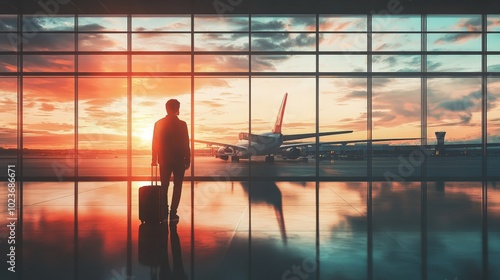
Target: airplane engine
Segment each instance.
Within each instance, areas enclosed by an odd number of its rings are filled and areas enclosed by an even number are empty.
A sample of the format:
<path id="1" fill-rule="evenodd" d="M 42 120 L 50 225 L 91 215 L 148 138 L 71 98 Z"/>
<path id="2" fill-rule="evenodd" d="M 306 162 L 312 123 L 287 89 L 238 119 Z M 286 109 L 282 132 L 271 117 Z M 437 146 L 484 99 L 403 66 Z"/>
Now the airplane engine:
<path id="1" fill-rule="evenodd" d="M 297 159 L 301 154 L 301 153 L 300 149 L 296 148 L 292 147 L 294 148 L 289 148 L 284 151 L 283 153 L 283 157 L 290 159 Z"/>
<path id="2" fill-rule="evenodd" d="M 233 149 L 229 147 L 222 147 L 218 149 L 216 153 L 216 157 L 217 157 L 223 160 L 228 160 L 229 156 L 235 154 Z"/>

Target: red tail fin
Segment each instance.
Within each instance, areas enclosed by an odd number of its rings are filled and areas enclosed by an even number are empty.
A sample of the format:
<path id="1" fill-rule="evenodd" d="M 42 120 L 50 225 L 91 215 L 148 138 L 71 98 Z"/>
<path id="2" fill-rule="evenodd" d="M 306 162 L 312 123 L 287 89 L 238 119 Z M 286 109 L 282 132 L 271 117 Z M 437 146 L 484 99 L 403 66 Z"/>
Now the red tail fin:
<path id="1" fill-rule="evenodd" d="M 282 103 L 277 116 L 275 124 L 272 130 L 273 133 L 281 133 L 281 129 L 283 120 L 284 112 L 286 104 L 287 98 L 288 93 L 285 93 Z"/>

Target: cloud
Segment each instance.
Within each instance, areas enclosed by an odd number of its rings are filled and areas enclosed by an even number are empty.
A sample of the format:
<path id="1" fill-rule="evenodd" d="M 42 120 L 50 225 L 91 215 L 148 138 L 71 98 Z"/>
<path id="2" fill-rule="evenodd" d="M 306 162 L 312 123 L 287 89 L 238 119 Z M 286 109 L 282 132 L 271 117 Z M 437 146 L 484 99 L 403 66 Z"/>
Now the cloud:
<path id="1" fill-rule="evenodd" d="M 1 16 L 0 19 L 0 30 L 3 31 L 16 31 L 17 27 L 17 17 L 15 16 Z"/>
<path id="2" fill-rule="evenodd" d="M 206 106 L 210 108 L 221 108 L 225 106 L 221 103 L 216 101 L 222 101 L 220 100 L 215 101 L 213 100 L 205 100 L 199 103 L 201 104 L 198 105 Z"/>
<path id="3" fill-rule="evenodd" d="M 252 31 L 280 31 L 285 29 L 286 25 L 281 21 L 277 20 L 273 20 L 273 21 L 266 22 L 252 21 Z"/>
<path id="4" fill-rule="evenodd" d="M 79 25 L 78 27 L 78 31 L 80 32 L 91 31 L 105 31 L 106 29 L 105 27 L 101 25 L 96 23 L 92 23 L 92 24 Z"/>
<path id="5" fill-rule="evenodd" d="M 29 51 L 56 51 L 54 50 L 63 51 L 74 51 L 74 34 L 67 34 L 63 33 L 55 34 L 49 34 L 39 33 L 34 36 L 27 39 L 24 45 L 24 50 Z"/>
<path id="6" fill-rule="evenodd" d="M 446 34 L 442 36 L 434 43 L 438 44 L 459 43 L 465 43 L 470 40 L 478 38 L 482 35 L 479 33 L 455 33 L 453 34 Z"/>
<path id="7" fill-rule="evenodd" d="M 17 128 L 0 127 L 0 147 L 16 147 L 17 143 Z M 15 127 L 15 126 L 16 125 L 12 126 Z"/>
<path id="8" fill-rule="evenodd" d="M 466 31 L 473 32 L 480 32 L 482 28 L 482 21 L 481 17 L 477 16 L 479 17 L 474 17 L 469 19 L 465 19 L 461 20 L 458 24 L 459 29 L 466 29 Z"/>
<path id="9" fill-rule="evenodd" d="M 17 60 L 16 56 L 12 55 L 6 55 L 4 56 L 0 56 L 0 73 L 3 72 L 16 72 L 17 70 Z"/>
<path id="10" fill-rule="evenodd" d="M 489 29 L 493 29 L 497 27 L 500 27 L 500 18 L 494 18 L 492 17 L 487 20 L 487 25 Z"/>
<path id="11" fill-rule="evenodd" d="M 475 91 L 466 96 L 463 97 L 450 100 L 446 100 L 439 103 L 437 107 L 453 112 L 460 112 L 469 111 L 473 108 L 478 106 L 481 101 L 482 94 L 481 91 Z"/>
<path id="12" fill-rule="evenodd" d="M 496 64 L 492 65 L 489 65 L 487 71 L 490 72 L 500 72 L 500 64 Z"/>
<path id="13" fill-rule="evenodd" d="M 43 103 L 42 103 L 40 107 L 40 110 L 43 111 L 47 112 L 51 112 L 55 110 L 55 106 L 51 104 Z"/>
<path id="14" fill-rule="evenodd" d="M 38 134 L 42 133 L 44 134 L 58 132 L 67 132 L 71 133 L 74 132 L 74 124 L 64 123 L 42 122 L 41 123 L 27 124 L 25 124 L 24 131 L 24 132 L 32 134 Z"/>

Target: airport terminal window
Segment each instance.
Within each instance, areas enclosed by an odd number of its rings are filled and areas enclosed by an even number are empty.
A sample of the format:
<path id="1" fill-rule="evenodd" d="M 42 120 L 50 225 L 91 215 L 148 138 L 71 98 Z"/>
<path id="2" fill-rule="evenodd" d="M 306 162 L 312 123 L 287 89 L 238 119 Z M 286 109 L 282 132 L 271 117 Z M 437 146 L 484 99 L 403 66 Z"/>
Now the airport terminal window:
<path id="1" fill-rule="evenodd" d="M 24 176 L 30 178 L 44 177 L 61 178 L 74 176 L 74 140 L 74 78 L 68 77 L 26 77 L 23 81 L 23 126 L 24 168 Z M 43 163 L 47 158 L 51 158 L 49 162 Z"/>
<path id="2" fill-rule="evenodd" d="M 231 255 L 233 251 L 199 250 L 208 244 L 237 243 L 246 254 L 242 270 L 256 268 L 253 277 L 267 278 L 265 257 L 271 247 L 301 260 L 308 256 L 319 258 L 322 264 L 317 276 L 327 278 L 334 274 L 359 279 L 401 276 L 401 271 L 387 268 L 386 263 L 396 263 L 401 270 L 418 278 L 454 278 L 445 271 L 428 268 L 436 264 L 462 271 L 455 256 L 463 256 L 473 272 L 489 269 L 491 279 L 500 274 L 495 262 L 498 252 L 498 180 L 500 99 L 500 15 L 223 15 L 118 15 L 114 16 L 70 15 L 47 17 L 20 14 L 0 17 L 0 162 L 19 162 L 23 175 L 25 238 L 37 241 L 41 225 L 50 224 L 47 230 L 63 244 L 73 245 L 74 239 L 58 235 L 58 226 L 75 229 L 76 238 L 109 247 L 109 256 L 137 272 L 144 268 L 129 259 L 137 253 L 127 244 L 138 241 L 138 188 L 149 181 L 151 139 L 154 122 L 165 115 L 165 100 L 176 97 L 181 103 L 180 119 L 186 121 L 193 139 L 233 144 L 273 129 L 283 97 L 288 94 L 282 129 L 284 135 L 341 131 L 346 133 L 293 140 L 291 144 L 308 144 L 274 155 L 274 165 L 264 156 L 247 158 L 245 154 L 234 155 L 234 146 L 221 147 L 203 142 L 192 143 L 193 163 L 186 173 L 181 206 L 183 237 L 191 240 L 192 248 L 183 248 L 184 257 L 192 258 L 197 273 L 212 272 L 211 267 L 221 267 L 219 255 Z M 55 254 L 80 257 L 75 261 L 79 277 L 101 279 L 85 266 L 102 248 L 91 247 L 87 256 L 69 246 L 69 250 Z M 35 249 L 27 249 L 25 263 L 30 267 L 41 259 Z M 49 220 L 42 215 L 49 204 L 59 211 Z M 367 140 L 422 137 L 426 139 L 388 140 L 369 144 Z M 277 258 L 277 266 L 289 267 L 288 259 Z M 55 240 L 44 235 L 42 244 L 52 246 Z M 38 195 L 47 188 L 52 194 Z M 300 246 L 299 256 L 292 252 Z M 258 141 L 271 141 L 261 136 Z"/>
<path id="3" fill-rule="evenodd" d="M 73 131 L 79 134 L 86 110 L 90 103 L 82 99 L 89 93 L 81 88 L 89 81 L 98 82 L 116 79 L 117 83 L 110 90 L 105 82 L 97 92 L 120 91 L 121 98 L 112 101 L 120 110 L 109 109 L 112 114 L 122 119 L 121 132 L 115 148 L 126 153 L 117 157 L 133 161 L 127 154 L 127 140 L 143 151 L 145 141 L 136 134 L 139 119 L 143 120 L 148 112 L 139 108 L 140 104 L 148 105 L 153 100 L 140 100 L 162 91 L 150 87 L 148 82 L 178 77 L 181 85 L 173 86 L 160 82 L 162 89 L 175 90 L 183 88 L 175 93 L 190 106 L 184 117 L 195 129 L 195 134 L 202 134 L 195 118 L 191 120 L 192 108 L 204 109 L 195 103 L 201 92 L 218 92 L 220 98 L 227 93 L 240 92 L 239 101 L 224 101 L 221 108 L 246 107 L 239 122 L 252 122 L 259 113 L 259 95 L 274 94 L 278 97 L 288 91 L 291 105 L 296 98 L 311 100 L 310 113 L 292 113 L 290 107 L 284 118 L 295 119 L 308 124 L 306 130 L 316 130 L 316 122 L 320 132 L 330 129 L 345 128 L 349 122 L 358 124 L 352 135 L 322 136 L 320 140 L 356 138 L 366 139 L 369 133 L 374 139 L 395 134 L 379 128 L 381 116 L 390 109 L 380 107 L 384 102 L 378 94 L 383 91 L 378 83 L 385 80 L 388 87 L 399 88 L 404 81 L 410 82 L 410 98 L 413 121 L 403 124 L 412 127 L 412 136 L 420 130 L 426 131 L 428 143 L 435 143 L 434 130 L 448 130 L 447 139 L 456 143 L 481 144 L 481 127 L 487 128 L 490 133 L 496 119 L 489 116 L 487 125 L 481 122 L 481 72 L 486 71 L 496 76 L 498 63 L 498 15 L 471 15 L 338 15 L 332 14 L 306 15 L 233 15 L 222 17 L 215 15 L 119 15 L 113 16 L 79 15 L 36 16 L 32 15 L 0 15 L 0 38 L 0 74 L 3 80 L 20 77 L 36 79 L 42 76 L 48 79 L 73 79 L 73 86 L 67 84 L 67 91 L 78 97 L 78 111 L 73 107 L 63 107 L 66 114 L 75 115 Z M 344 107 L 354 108 L 340 119 L 327 109 Z M 452 105 L 435 99 L 446 95 L 453 101 L 461 99 L 466 101 Z M 20 88 L 24 106 L 30 110 L 25 87 L 24 83 Z M 286 80 L 286 88 L 262 86 L 273 79 L 272 85 Z M 358 85 L 364 84 L 364 89 L 342 90 L 352 82 Z M 30 38 L 18 39 L 18 22 L 21 22 L 21 36 L 34 33 Z M 132 114 L 132 131 L 127 132 L 127 114 Z M 465 125 L 469 135 L 459 134 Z M 217 81 L 212 84 L 198 83 L 207 80 Z M 261 128 L 260 124 L 251 126 L 252 131 Z M 419 106 L 419 97 L 428 102 Z M 200 147 L 200 153 L 205 153 L 208 147 Z M 308 153 L 316 149 L 312 146 L 305 149 Z M 22 47 L 23 53 L 17 53 L 18 46 Z M 395 99 L 386 94 L 384 100 Z M 396 124 L 390 131 L 399 131 Z M 419 86 L 424 77 L 428 81 Z M 230 114 L 231 108 L 221 114 Z M 252 118 L 246 120 L 248 111 Z M 462 152 L 471 153 L 476 148 Z M 373 126 L 362 124 L 370 121 Z M 461 93 L 465 89 L 471 92 Z"/>

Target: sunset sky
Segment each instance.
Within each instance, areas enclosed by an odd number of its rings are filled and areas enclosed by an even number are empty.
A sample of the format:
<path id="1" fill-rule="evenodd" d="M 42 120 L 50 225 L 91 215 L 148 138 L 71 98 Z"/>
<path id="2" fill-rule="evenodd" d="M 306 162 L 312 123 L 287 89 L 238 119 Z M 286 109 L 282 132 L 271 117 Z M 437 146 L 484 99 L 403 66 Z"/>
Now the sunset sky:
<path id="1" fill-rule="evenodd" d="M 216 54 L 198 54 L 194 56 L 194 69 L 197 74 L 231 72 L 241 75 L 197 76 L 194 81 L 194 119 L 195 139 L 235 142 L 239 132 L 247 132 L 250 119 L 253 133 L 270 131 L 284 93 L 290 93 L 284 119 L 284 133 L 315 132 L 316 114 L 316 59 L 315 50 L 319 49 L 319 131 L 354 130 L 352 134 L 327 137 L 321 140 L 367 139 L 367 77 L 359 74 L 367 72 L 367 16 L 336 16 L 324 15 L 319 20 L 319 46 L 316 46 L 316 16 L 254 17 L 249 25 L 247 16 L 236 17 L 194 16 L 194 51 L 224 51 Z M 75 17 L 58 16 L 41 18 L 26 17 L 24 30 L 29 32 L 24 44 L 23 70 L 27 73 L 55 72 L 54 76 L 24 76 L 23 114 L 24 148 L 73 148 L 75 125 L 75 82 L 78 89 L 78 124 L 80 149 L 127 149 L 127 17 L 82 17 L 78 18 L 78 46 L 75 45 Z M 181 103 L 181 117 L 191 128 L 191 20 L 189 16 L 157 17 L 133 16 L 132 21 L 132 132 L 134 149 L 149 149 L 154 122 L 165 115 L 164 103 L 170 98 L 177 98 Z M 455 142 L 481 143 L 481 54 L 445 54 L 450 51 L 477 52 L 482 51 L 481 16 L 427 16 L 427 50 L 434 52 L 427 56 L 427 72 L 476 72 L 476 77 L 430 77 L 427 82 L 427 131 L 430 143 L 434 142 L 434 131 L 447 131 L 446 140 Z M 383 77 L 374 77 L 372 81 L 373 100 L 373 138 L 402 137 L 420 137 L 421 123 L 421 62 L 421 20 L 419 16 L 373 16 L 372 72 L 389 72 Z M 15 16 L 1 15 L 0 23 L 0 147 L 16 147 L 17 78 L 3 74 L 17 72 L 16 44 L 12 36 L 17 29 Z M 490 77 L 488 81 L 488 141 L 500 142 L 500 78 Z M 487 18 L 487 51 L 500 51 L 500 16 L 496 15 Z M 487 54 L 488 72 L 500 72 L 500 54 Z M 274 75 L 281 72 L 298 72 L 308 74 L 294 76 Z M 253 73 L 273 73 L 248 78 L 249 62 Z M 81 52 L 76 70 L 74 53 L 76 46 Z M 85 73 L 77 79 L 67 74 L 75 71 Z M 401 72 L 415 73 L 412 77 L 396 76 Z M 157 72 L 171 72 L 177 76 L 162 76 Z M 327 72 L 345 72 L 336 76 Z M 248 51 L 258 51 L 250 57 Z M 403 52 L 388 54 L 383 51 Z M 181 54 L 167 52 L 187 51 Z"/>

